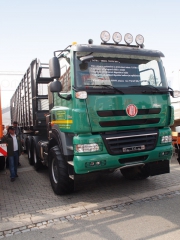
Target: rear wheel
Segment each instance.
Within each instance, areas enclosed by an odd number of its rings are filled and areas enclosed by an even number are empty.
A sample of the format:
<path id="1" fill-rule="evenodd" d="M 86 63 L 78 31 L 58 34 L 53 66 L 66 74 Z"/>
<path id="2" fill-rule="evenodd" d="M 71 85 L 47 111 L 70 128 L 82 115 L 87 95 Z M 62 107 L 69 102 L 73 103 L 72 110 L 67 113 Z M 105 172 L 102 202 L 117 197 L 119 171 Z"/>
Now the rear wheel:
<path id="1" fill-rule="evenodd" d="M 137 167 L 123 168 L 122 167 L 121 172 L 123 176 L 127 179 L 131 180 L 140 179 L 145 179 L 149 177 L 150 175 L 148 168 L 145 166 L 141 167 L 143 166 L 135 166 Z"/>
<path id="2" fill-rule="evenodd" d="M 58 146 L 54 146 L 50 151 L 49 166 L 49 173 L 50 177 L 51 185 L 54 191 L 57 195 L 60 195 L 68 193 L 73 192 L 74 188 L 74 181 L 69 177 L 68 166 L 67 162 L 64 159 L 60 151 Z"/>
<path id="3" fill-rule="evenodd" d="M 32 146 L 33 150 L 33 157 L 34 163 L 34 167 L 36 171 L 40 170 L 42 167 L 42 163 L 41 163 L 37 154 L 36 146 L 34 142 L 33 142 Z"/>
<path id="4" fill-rule="evenodd" d="M 30 146 L 30 141 L 28 138 L 26 146 L 27 150 L 28 160 L 30 165 L 33 165 L 34 163 L 32 155 L 31 144 Z"/>

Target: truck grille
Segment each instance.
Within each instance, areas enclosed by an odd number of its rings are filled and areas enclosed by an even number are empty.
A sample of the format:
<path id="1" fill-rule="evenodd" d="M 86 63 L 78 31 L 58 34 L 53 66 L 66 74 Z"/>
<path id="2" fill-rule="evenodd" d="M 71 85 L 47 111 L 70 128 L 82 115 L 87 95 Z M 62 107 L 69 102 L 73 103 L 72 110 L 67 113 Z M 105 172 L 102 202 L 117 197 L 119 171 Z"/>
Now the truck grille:
<path id="1" fill-rule="evenodd" d="M 113 155 L 124 154 L 132 153 L 136 152 L 149 151 L 154 149 L 156 145 L 158 137 L 158 131 L 156 130 L 150 131 L 152 130 L 146 130 L 142 129 L 141 131 L 134 131 L 122 132 L 115 134 L 101 134 L 103 140 L 107 150 L 109 154 Z"/>
<path id="2" fill-rule="evenodd" d="M 142 116 L 146 116 L 146 117 L 141 119 L 125 120 L 106 121 L 100 121 L 99 123 L 101 127 L 114 127 L 123 126 L 136 125 L 155 124 L 159 123 L 160 120 L 161 119 L 156 116 L 149 118 L 147 118 L 147 116 L 155 114 L 159 114 L 161 112 L 161 108 L 153 108 L 149 109 L 138 109 L 138 114 L 136 115 Z M 98 116 L 102 117 L 100 118 L 109 117 L 114 117 L 123 116 L 127 116 L 127 114 L 125 110 L 100 110 L 102 111 L 97 111 Z"/>
<path id="3" fill-rule="evenodd" d="M 101 110 L 97 111 L 98 116 L 102 117 L 117 116 L 127 116 L 127 114 L 125 110 Z M 136 115 L 144 115 L 155 114 L 159 114 L 161 112 L 161 108 L 152 108 L 150 109 L 138 109 L 138 114 Z"/>
<path id="4" fill-rule="evenodd" d="M 119 120 L 113 121 L 100 121 L 99 123 L 101 127 L 113 127 L 124 126 L 137 125 L 154 124 L 159 123 L 160 119 L 161 118 L 149 118 L 147 119 L 139 119 L 133 120 L 135 119 L 131 120 L 121 120 L 117 121 Z"/>

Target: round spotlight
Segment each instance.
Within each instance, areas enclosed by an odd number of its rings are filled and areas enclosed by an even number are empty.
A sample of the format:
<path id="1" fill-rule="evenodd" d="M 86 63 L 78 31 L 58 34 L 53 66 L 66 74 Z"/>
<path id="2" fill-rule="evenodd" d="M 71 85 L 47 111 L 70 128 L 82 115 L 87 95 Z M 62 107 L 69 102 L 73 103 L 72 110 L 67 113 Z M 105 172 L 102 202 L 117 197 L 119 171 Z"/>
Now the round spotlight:
<path id="1" fill-rule="evenodd" d="M 142 46 L 144 42 L 144 37 L 140 34 L 138 34 L 135 39 L 136 43 L 140 46 Z"/>
<path id="2" fill-rule="evenodd" d="M 126 35 L 125 33 L 124 40 L 126 43 L 126 44 L 130 45 L 133 41 L 133 36 L 129 33 L 127 33 Z"/>
<path id="3" fill-rule="evenodd" d="M 102 31 L 100 35 L 101 40 L 106 43 L 107 42 L 110 40 L 110 33 L 107 31 Z"/>
<path id="4" fill-rule="evenodd" d="M 114 36 L 112 37 L 114 42 L 117 43 L 121 42 L 122 38 L 122 35 L 118 32 L 116 32 L 112 35 Z"/>

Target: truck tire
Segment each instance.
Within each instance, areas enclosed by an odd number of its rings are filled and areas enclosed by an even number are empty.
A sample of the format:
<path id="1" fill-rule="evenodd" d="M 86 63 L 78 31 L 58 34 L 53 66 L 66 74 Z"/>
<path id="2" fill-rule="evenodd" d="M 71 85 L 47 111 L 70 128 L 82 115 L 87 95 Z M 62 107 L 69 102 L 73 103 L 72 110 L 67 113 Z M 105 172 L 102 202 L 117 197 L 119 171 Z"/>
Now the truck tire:
<path id="1" fill-rule="evenodd" d="M 27 150 L 28 160 L 30 165 L 33 165 L 34 163 L 32 155 L 32 151 L 29 139 L 27 141 L 26 147 L 27 145 Z"/>
<path id="2" fill-rule="evenodd" d="M 36 171 L 39 171 L 42 167 L 43 166 L 39 159 L 38 155 L 37 154 L 36 146 L 34 140 L 32 144 L 32 149 L 33 157 L 34 167 Z"/>
<path id="3" fill-rule="evenodd" d="M 145 167 L 147 166 L 142 167 L 138 166 L 134 167 L 120 169 L 121 172 L 124 177 L 129 180 L 142 180 L 147 178 L 151 175 L 150 174 L 147 168 Z"/>
<path id="4" fill-rule="evenodd" d="M 62 155 L 58 146 L 54 146 L 56 147 L 51 148 L 50 152 L 49 161 L 49 173 L 50 177 L 51 185 L 55 194 L 60 195 L 61 195 L 73 192 L 74 190 L 74 181 L 71 179 L 70 179 L 68 171 L 68 165 L 66 161 L 64 159 Z"/>
<path id="5" fill-rule="evenodd" d="M 0 171 L 4 170 L 5 168 L 5 157 L 4 156 L 0 156 Z"/>

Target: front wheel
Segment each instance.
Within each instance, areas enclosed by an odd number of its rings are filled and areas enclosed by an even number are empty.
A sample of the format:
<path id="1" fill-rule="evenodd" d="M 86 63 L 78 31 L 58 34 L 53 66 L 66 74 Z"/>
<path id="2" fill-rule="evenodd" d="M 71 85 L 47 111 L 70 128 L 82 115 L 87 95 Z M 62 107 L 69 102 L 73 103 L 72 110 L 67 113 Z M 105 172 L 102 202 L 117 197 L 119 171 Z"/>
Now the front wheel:
<path id="1" fill-rule="evenodd" d="M 51 184 L 52 187 L 54 192 L 58 195 L 62 195 L 68 193 L 73 192 L 74 188 L 74 181 L 69 177 L 68 166 L 67 162 L 64 159 L 60 151 L 58 146 L 54 146 L 56 147 L 51 148 L 49 158 L 49 172 Z"/>
<path id="2" fill-rule="evenodd" d="M 122 167 L 121 172 L 124 177 L 129 180 L 133 180 L 138 179 L 142 180 L 148 178 L 150 175 L 148 168 L 145 165 L 144 167 L 140 166 L 135 166 L 137 167 L 123 168 Z"/>

